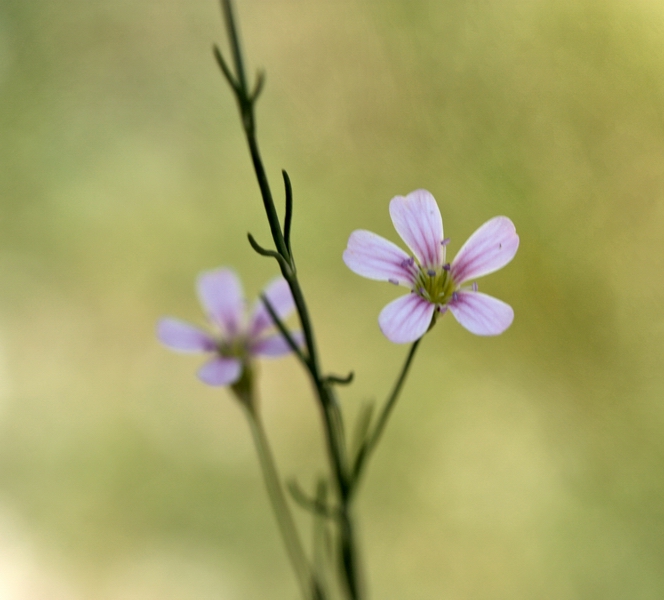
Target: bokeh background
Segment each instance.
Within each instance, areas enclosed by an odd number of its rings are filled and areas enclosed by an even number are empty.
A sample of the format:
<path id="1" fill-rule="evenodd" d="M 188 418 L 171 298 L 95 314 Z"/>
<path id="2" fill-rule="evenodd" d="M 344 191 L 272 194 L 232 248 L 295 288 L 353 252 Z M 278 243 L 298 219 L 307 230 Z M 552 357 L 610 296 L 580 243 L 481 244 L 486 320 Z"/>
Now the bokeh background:
<path id="1" fill-rule="evenodd" d="M 383 600 L 655 599 L 664 595 L 664 6 L 657 0 L 384 0 L 377 2 L 302 0 L 242 0 L 237 5 L 251 72 L 265 67 L 268 81 L 259 105 L 259 132 L 264 158 L 279 198 L 281 167 L 289 170 L 295 190 L 294 246 L 327 370 L 357 373 L 341 400 L 350 421 L 363 401 L 384 398 L 407 350 L 384 340 L 375 320 L 382 306 L 397 295 L 393 287 L 361 279 L 345 268 L 340 257 L 351 230 L 364 227 L 397 241 L 386 210 L 391 197 L 423 186 L 438 199 L 453 254 L 478 225 L 499 213 L 511 216 L 522 239 L 519 252 L 510 266 L 480 282 L 481 289 L 513 304 L 517 318 L 508 333 L 492 340 L 473 337 L 448 316 L 427 336 L 381 447 L 371 464 L 357 508 L 366 575 L 372 598 Z M 197 272 L 224 264 L 237 268 L 250 298 L 277 272 L 274 264 L 249 250 L 246 231 L 267 244 L 269 235 L 232 98 L 211 56 L 212 42 L 228 47 L 216 1 L 4 0 L 0 1 L 0 599 L 4 600 L 119 600 L 294 599 L 298 593 L 274 525 L 243 415 L 227 391 L 207 388 L 193 376 L 201 360 L 169 353 L 154 340 L 155 320 L 165 313 L 204 323 L 192 287 Z M 282 472 L 309 487 L 325 469 L 319 420 L 304 376 L 291 358 L 261 365 L 262 410 Z M 308 540 L 308 517 L 299 515 Z"/>

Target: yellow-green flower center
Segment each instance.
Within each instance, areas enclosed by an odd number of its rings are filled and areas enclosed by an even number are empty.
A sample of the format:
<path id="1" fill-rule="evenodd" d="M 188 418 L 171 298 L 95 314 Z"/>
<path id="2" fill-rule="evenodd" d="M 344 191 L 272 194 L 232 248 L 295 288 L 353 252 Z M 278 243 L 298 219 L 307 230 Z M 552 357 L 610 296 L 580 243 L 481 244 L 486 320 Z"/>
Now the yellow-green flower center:
<path id="1" fill-rule="evenodd" d="M 448 268 L 426 269 L 419 267 L 413 291 L 426 300 L 434 304 L 443 305 L 447 303 L 452 297 L 457 288 L 449 269 L 449 265 L 445 265 Z"/>
<path id="2" fill-rule="evenodd" d="M 246 362 L 249 357 L 248 343 L 245 337 L 246 336 L 238 335 L 229 340 L 221 340 L 217 347 L 217 351 L 220 356 L 227 358 L 237 358 L 244 362 Z"/>

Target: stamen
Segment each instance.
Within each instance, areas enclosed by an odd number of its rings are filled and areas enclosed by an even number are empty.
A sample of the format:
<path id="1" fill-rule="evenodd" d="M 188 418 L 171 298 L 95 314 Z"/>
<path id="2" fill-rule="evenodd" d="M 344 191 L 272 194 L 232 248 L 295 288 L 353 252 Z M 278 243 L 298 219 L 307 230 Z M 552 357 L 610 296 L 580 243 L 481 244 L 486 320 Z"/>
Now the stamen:
<path id="1" fill-rule="evenodd" d="M 398 280 L 391 278 L 387 280 L 389 281 L 388 282 L 394 285 L 399 285 L 399 284 Z"/>
<path id="2" fill-rule="evenodd" d="M 452 293 L 452 300 L 456 302 L 458 299 L 458 294 L 456 291 Z"/>
<path id="3" fill-rule="evenodd" d="M 430 277 L 434 277 L 436 274 L 436 272 L 434 270 L 430 269 L 426 271 L 428 272 L 427 273 Z"/>
<path id="4" fill-rule="evenodd" d="M 475 292 L 479 291 L 478 290 L 478 286 L 477 282 L 473 282 L 472 285 L 472 290 Z"/>
<path id="5" fill-rule="evenodd" d="M 448 309 L 448 306 L 446 305 L 442 305 L 444 306 L 438 306 L 438 311 L 441 315 L 446 313 Z"/>
<path id="6" fill-rule="evenodd" d="M 443 265 L 443 270 L 448 271 L 450 271 L 451 266 L 450 263 L 447 263 Z"/>
<path id="7" fill-rule="evenodd" d="M 424 295 L 425 290 L 424 287 L 419 287 L 419 291 L 418 289 L 420 295 Z"/>
<path id="8" fill-rule="evenodd" d="M 450 238 L 445 238 L 441 241 L 441 245 L 444 246 L 448 245 L 450 241 Z"/>
<path id="9" fill-rule="evenodd" d="M 414 258 L 410 257 L 409 258 L 402 260 L 401 264 L 399 265 L 403 268 L 409 268 L 413 266 L 414 264 Z"/>

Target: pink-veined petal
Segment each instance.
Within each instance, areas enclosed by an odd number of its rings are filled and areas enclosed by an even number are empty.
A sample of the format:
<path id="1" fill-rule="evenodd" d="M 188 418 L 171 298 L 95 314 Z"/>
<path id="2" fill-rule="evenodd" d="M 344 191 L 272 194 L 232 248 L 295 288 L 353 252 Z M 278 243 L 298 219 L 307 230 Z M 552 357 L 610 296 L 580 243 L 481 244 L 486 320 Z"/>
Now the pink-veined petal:
<path id="1" fill-rule="evenodd" d="M 505 331 L 512 323 L 514 316 L 514 312 L 510 305 L 491 296 L 478 292 L 466 290 L 461 290 L 456 293 L 456 298 L 448 303 L 448 307 L 458 322 L 473 334 L 485 336 L 499 335 Z"/>
<path id="2" fill-rule="evenodd" d="M 354 272 L 369 279 L 380 280 L 410 287 L 414 282 L 416 270 L 413 259 L 403 250 L 393 243 L 374 233 L 364 230 L 356 230 L 350 235 L 346 249 L 343 254 L 343 259 L 346 265 Z"/>
<path id="3" fill-rule="evenodd" d="M 198 328 L 190 324 L 180 320 L 172 318 L 162 318 L 157 325 L 157 337 L 164 345 L 173 350 L 181 352 L 190 352 L 190 353 L 211 351 L 215 350 L 216 344 L 215 340 L 205 332 Z"/>
<path id="4" fill-rule="evenodd" d="M 391 341 L 395 343 L 406 343 L 413 342 L 423 336 L 430 326 L 435 306 L 416 294 L 412 293 L 394 300 L 384 307 L 379 316 L 379 326 L 384 335 Z"/>
<path id="5" fill-rule="evenodd" d="M 264 293 L 278 317 L 282 320 L 286 319 L 294 309 L 294 301 L 288 284 L 283 278 L 279 277 L 268 284 L 264 290 Z M 267 328 L 273 325 L 273 321 L 260 297 L 255 303 L 249 327 L 249 334 L 252 339 Z"/>
<path id="6" fill-rule="evenodd" d="M 230 337 L 237 335 L 241 328 L 244 314 L 244 301 L 241 283 L 236 274 L 230 269 L 223 268 L 202 273 L 198 278 L 197 287 L 199 297 L 209 319 L 218 326 Z"/>
<path id="7" fill-rule="evenodd" d="M 198 372 L 198 377 L 205 383 L 212 386 L 221 386 L 230 385 L 236 382 L 241 375 L 242 367 L 240 360 L 233 358 L 227 358 L 216 356 L 201 367 Z"/>
<path id="8" fill-rule="evenodd" d="M 515 255 L 519 245 L 519 239 L 513 223 L 508 217 L 499 216 L 491 219 L 474 232 L 459 251 L 451 265 L 451 273 L 457 285 L 469 280 L 489 274 L 501 268 L 511 261 Z"/>
<path id="9" fill-rule="evenodd" d="M 279 333 L 256 340 L 251 346 L 250 351 L 252 355 L 267 357 L 278 357 L 290 353 L 291 349 L 283 336 Z M 303 332 L 291 332 L 292 338 L 299 347 L 302 347 L 304 340 Z"/>
<path id="10" fill-rule="evenodd" d="M 437 268 L 442 265 L 443 255 L 443 249 L 441 243 L 443 239 L 443 224 L 439 208 L 433 196 L 427 190 L 416 190 L 405 197 L 397 196 L 391 200 L 389 210 L 395 229 L 417 258 L 421 265 L 426 268 Z"/>

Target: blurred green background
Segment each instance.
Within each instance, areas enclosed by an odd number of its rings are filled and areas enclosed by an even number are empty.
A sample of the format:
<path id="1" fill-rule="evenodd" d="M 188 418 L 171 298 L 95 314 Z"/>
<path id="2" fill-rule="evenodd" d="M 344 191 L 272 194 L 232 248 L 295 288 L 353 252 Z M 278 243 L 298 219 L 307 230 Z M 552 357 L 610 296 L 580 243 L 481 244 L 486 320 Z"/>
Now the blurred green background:
<path id="1" fill-rule="evenodd" d="M 279 0 L 244 0 L 237 3 L 251 70 L 266 68 L 267 82 L 257 115 L 263 154 L 277 195 L 281 197 L 279 169 L 288 168 L 295 189 L 294 247 L 318 333 L 325 369 L 356 372 L 356 381 L 342 396 L 350 419 L 363 400 L 385 397 L 407 349 L 385 341 L 376 324 L 380 308 L 397 295 L 393 287 L 361 279 L 345 268 L 340 257 L 352 229 L 367 228 L 398 242 L 387 212 L 390 197 L 424 187 L 438 198 L 452 255 L 480 224 L 499 213 L 511 216 L 521 237 L 520 251 L 508 268 L 480 282 L 481 289 L 512 304 L 517 318 L 508 333 L 491 339 L 473 337 L 448 316 L 427 336 L 394 416 L 364 483 L 357 510 L 368 583 L 375 600 L 655 599 L 664 597 L 664 243 L 664 5 L 654 0 L 385 0 L 378 2 Z M 165 313 L 203 323 L 192 285 L 198 272 L 224 264 L 238 268 L 250 298 L 276 273 L 274 264 L 249 250 L 246 231 L 267 244 L 269 236 L 234 104 L 212 58 L 211 43 L 227 44 L 217 2 L 160 1 L 2 0 L 0 10 L 0 599 L 119 600 L 294 599 L 298 593 L 274 525 L 243 416 L 226 390 L 206 388 L 193 377 L 201 359 L 171 354 L 154 340 L 155 321 Z M 263 414 L 283 473 L 310 486 L 325 467 L 318 416 L 305 377 L 291 358 L 261 365 Z"/>

